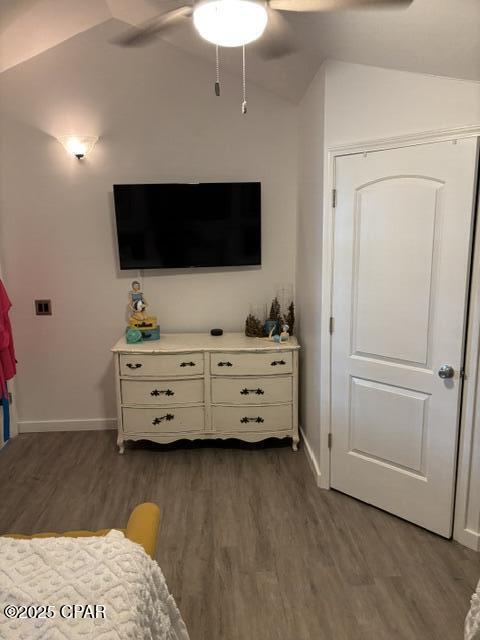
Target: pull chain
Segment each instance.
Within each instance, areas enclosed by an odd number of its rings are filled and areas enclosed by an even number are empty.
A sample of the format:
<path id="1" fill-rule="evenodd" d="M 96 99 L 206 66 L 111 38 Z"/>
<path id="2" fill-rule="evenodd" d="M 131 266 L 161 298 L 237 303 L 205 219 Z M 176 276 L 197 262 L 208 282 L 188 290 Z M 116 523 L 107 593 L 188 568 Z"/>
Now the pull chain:
<path id="1" fill-rule="evenodd" d="M 219 47 L 220 46 L 216 45 L 216 73 L 215 90 L 215 94 L 216 96 L 220 96 L 220 75 L 219 54 Z"/>
<path id="2" fill-rule="evenodd" d="M 246 86 L 246 54 L 245 45 L 243 45 L 242 50 L 242 83 L 243 93 L 242 110 L 242 114 L 247 114 Z"/>

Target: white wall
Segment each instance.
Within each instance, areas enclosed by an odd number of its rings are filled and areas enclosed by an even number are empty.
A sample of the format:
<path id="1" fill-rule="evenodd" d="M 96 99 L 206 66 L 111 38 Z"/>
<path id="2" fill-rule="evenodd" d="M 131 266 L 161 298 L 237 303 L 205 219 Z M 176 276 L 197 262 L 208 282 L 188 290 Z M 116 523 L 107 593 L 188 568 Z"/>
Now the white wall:
<path id="1" fill-rule="evenodd" d="M 301 103 L 299 111 L 299 123 L 298 208 L 301 213 L 298 218 L 296 288 L 298 319 L 297 332 L 304 347 L 301 353 L 300 386 L 300 423 L 307 446 L 312 453 L 310 459 L 314 461 L 314 471 L 319 477 L 318 456 L 320 449 L 320 370 L 321 361 L 320 338 L 322 248 L 322 213 L 323 189 L 324 137 L 325 65 L 322 67 L 315 77 Z"/>
<path id="2" fill-rule="evenodd" d="M 323 211 L 323 195 L 326 178 L 325 158 L 327 147 L 434 130 L 480 124 L 480 84 L 333 61 L 329 61 L 318 73 L 300 105 L 300 112 L 299 171 L 299 256 L 296 277 L 298 298 L 303 301 L 300 307 L 300 338 L 303 347 L 304 359 L 302 386 L 302 413 L 300 421 L 311 446 L 314 467 L 322 472 L 322 463 L 329 454 L 321 446 L 319 434 L 321 417 L 319 366 L 322 356 L 319 339 L 321 300 L 321 254 Z M 328 479 L 323 476 L 320 483 L 328 486 Z"/>
<path id="3" fill-rule="evenodd" d="M 206 330 L 216 325 L 228 330 L 242 330 L 250 305 L 270 302 L 276 283 L 293 282 L 296 238 L 296 108 L 267 92 L 249 85 L 249 115 L 241 116 L 241 81 L 225 74 L 221 99 L 213 95 L 214 69 L 167 44 L 127 51 L 108 44 L 109 33 L 98 27 L 2 74 L 0 203 L 1 207 L 1 243 L 6 283 L 14 306 L 13 319 L 18 361 L 17 397 L 20 428 L 50 427 L 94 427 L 115 416 L 112 360 L 109 351 L 124 329 L 128 289 L 137 272 L 118 272 L 115 246 L 112 198 L 112 183 L 203 180 L 262 180 L 263 197 L 263 263 L 262 268 L 160 271 L 144 277 L 144 291 L 164 331 Z M 102 138 L 85 162 L 69 157 L 54 136 L 72 132 L 98 135 Z M 35 317 L 33 299 L 52 298 L 53 317 Z"/>
<path id="4" fill-rule="evenodd" d="M 327 84 L 325 110 L 325 138 L 327 146 L 332 146 L 401 135 L 478 124 L 480 120 L 480 83 L 436 77 L 367 66 L 330 61 L 327 66 Z"/>

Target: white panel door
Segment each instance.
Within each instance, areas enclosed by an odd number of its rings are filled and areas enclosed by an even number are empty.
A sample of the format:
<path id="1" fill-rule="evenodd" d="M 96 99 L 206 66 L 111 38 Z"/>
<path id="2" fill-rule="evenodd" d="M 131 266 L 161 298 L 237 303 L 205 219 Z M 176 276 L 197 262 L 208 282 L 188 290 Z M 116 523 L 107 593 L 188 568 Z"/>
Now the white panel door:
<path id="1" fill-rule="evenodd" d="M 462 362 L 476 170 L 476 138 L 447 142 L 341 157 L 336 160 L 337 205 L 335 212 L 333 299 L 334 331 L 332 337 L 332 414 L 331 486 L 447 537 L 451 535 Z M 453 378 L 439 378 L 440 367 L 445 364 L 454 368 Z"/>

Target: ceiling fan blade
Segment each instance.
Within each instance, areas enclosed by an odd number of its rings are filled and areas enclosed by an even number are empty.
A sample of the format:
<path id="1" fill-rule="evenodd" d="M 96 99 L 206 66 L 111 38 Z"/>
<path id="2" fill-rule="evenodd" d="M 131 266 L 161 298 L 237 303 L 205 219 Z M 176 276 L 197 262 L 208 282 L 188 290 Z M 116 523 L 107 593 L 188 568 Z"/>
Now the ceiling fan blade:
<path id="1" fill-rule="evenodd" d="M 409 6 L 413 0 L 270 0 L 269 3 L 271 8 L 283 11 L 306 12 L 331 11 L 350 9 L 369 8 L 387 8 L 385 9 L 405 8 Z"/>
<path id="2" fill-rule="evenodd" d="M 138 27 L 133 27 L 112 41 L 116 44 L 126 47 L 144 46 L 149 44 L 158 37 L 166 33 L 181 24 L 182 18 L 189 17 L 192 13 L 192 6 L 185 5 L 162 14 Z"/>
<path id="3" fill-rule="evenodd" d="M 298 46 L 296 42 L 293 30 L 287 20 L 278 12 L 267 6 L 268 20 L 266 28 L 262 36 L 250 46 L 263 58 L 267 60 L 277 59 L 289 55 L 297 50 Z"/>

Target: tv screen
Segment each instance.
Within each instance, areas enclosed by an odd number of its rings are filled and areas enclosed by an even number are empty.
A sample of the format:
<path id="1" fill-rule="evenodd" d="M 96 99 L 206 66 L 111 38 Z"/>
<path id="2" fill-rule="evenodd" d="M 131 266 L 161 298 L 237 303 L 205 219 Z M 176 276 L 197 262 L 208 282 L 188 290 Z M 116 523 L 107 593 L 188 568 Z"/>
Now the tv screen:
<path id="1" fill-rule="evenodd" d="M 158 184 L 113 185 L 120 265 L 120 269 L 143 269 L 256 265 L 261 264 L 261 184 L 257 182 L 236 183 Z"/>

